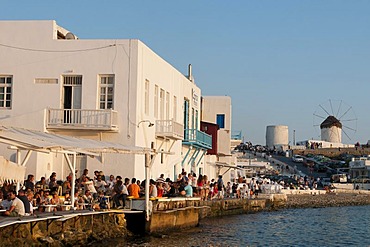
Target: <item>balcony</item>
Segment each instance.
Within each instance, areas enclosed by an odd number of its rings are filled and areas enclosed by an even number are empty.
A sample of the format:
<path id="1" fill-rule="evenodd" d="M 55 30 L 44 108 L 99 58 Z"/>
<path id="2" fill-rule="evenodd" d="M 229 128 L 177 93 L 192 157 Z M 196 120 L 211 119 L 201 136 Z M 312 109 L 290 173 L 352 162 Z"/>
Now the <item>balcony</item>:
<path id="1" fill-rule="evenodd" d="M 46 128 L 49 129 L 72 130 L 86 130 L 109 131 L 118 131 L 118 119 L 117 112 L 110 109 L 106 110 L 93 110 L 71 109 L 52 109 L 48 108 L 47 111 L 47 119 Z"/>
<path id="2" fill-rule="evenodd" d="M 183 140 L 184 138 L 184 130 L 183 125 L 172 120 L 156 120 L 155 127 L 155 133 L 156 137 L 167 138 L 175 140 Z"/>
<path id="3" fill-rule="evenodd" d="M 185 129 L 184 132 L 184 137 L 183 144 L 186 145 L 193 145 L 197 147 L 208 149 L 212 149 L 212 136 L 205 133 L 196 129 Z"/>

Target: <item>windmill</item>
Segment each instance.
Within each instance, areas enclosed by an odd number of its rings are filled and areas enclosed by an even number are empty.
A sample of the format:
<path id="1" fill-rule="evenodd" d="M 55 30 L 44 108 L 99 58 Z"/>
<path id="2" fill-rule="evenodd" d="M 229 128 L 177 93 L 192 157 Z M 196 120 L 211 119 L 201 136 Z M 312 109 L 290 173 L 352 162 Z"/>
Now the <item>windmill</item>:
<path id="1" fill-rule="evenodd" d="M 316 130 L 320 127 L 321 133 L 320 131 L 321 140 L 323 141 L 335 143 L 342 143 L 342 132 L 348 141 L 351 141 L 357 129 L 357 118 L 353 108 L 341 100 L 333 100 L 329 99 L 328 101 L 323 103 L 319 104 L 316 110 L 313 114 L 313 125 Z"/>

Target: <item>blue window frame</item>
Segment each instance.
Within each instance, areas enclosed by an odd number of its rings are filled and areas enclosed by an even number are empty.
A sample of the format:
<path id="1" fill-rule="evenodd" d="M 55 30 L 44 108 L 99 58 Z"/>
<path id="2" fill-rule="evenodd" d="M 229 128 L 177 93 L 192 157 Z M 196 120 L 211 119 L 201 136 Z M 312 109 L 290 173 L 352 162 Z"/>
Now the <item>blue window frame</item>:
<path id="1" fill-rule="evenodd" d="M 225 126 L 225 114 L 217 114 L 217 117 L 216 122 L 219 127 L 220 128 L 224 128 Z"/>

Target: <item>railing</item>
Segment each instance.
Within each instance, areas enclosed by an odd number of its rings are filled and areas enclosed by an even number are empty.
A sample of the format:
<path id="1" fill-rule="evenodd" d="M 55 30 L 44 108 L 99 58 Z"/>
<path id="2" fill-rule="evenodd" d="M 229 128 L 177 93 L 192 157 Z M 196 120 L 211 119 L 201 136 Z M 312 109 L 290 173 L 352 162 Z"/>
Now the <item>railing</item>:
<path id="1" fill-rule="evenodd" d="M 192 144 L 200 146 L 205 148 L 210 149 L 212 148 L 212 136 L 205 133 L 196 129 L 185 129 L 184 132 L 184 138 L 183 143 L 186 144 Z"/>
<path id="2" fill-rule="evenodd" d="M 115 131 L 118 130 L 118 119 L 117 112 L 110 109 L 104 110 L 93 110 L 71 109 L 47 109 L 47 128 L 54 129 L 82 129 L 105 130 L 111 130 Z"/>
<path id="3" fill-rule="evenodd" d="M 182 124 L 178 123 L 173 120 L 156 120 L 155 129 L 156 127 L 156 136 L 159 137 L 166 137 L 180 140 L 184 139 L 184 129 Z"/>

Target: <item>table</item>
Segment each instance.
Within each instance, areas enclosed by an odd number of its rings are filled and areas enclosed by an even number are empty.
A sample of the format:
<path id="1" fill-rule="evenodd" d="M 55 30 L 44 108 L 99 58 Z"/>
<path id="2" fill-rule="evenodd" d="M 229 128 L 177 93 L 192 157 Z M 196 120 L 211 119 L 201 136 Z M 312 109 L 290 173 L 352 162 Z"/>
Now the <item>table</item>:
<path id="1" fill-rule="evenodd" d="M 61 207 L 62 211 L 66 211 L 71 210 L 72 205 L 70 204 L 60 204 L 62 205 L 58 205 Z"/>
<path id="2" fill-rule="evenodd" d="M 57 205 L 56 205 L 42 205 L 43 208 L 44 206 L 45 212 L 51 212 L 55 210 L 53 209 L 57 207 Z"/>
<path id="3" fill-rule="evenodd" d="M 82 207 L 82 209 L 86 209 L 86 205 L 87 206 L 92 204 L 86 203 L 78 203 L 77 205 Z"/>

